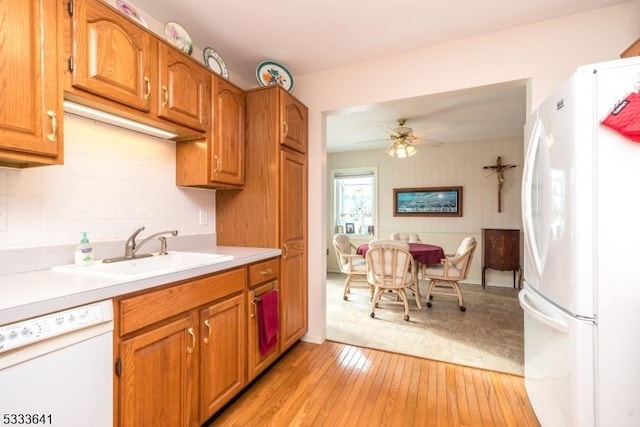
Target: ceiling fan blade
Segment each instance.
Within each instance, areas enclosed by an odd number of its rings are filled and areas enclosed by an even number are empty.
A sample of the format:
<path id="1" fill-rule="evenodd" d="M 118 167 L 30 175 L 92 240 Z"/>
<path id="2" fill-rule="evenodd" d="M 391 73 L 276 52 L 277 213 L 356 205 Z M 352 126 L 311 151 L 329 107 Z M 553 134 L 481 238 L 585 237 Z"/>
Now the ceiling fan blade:
<path id="1" fill-rule="evenodd" d="M 428 128 L 423 129 L 419 131 L 414 132 L 414 134 L 423 135 L 421 134 L 430 133 L 436 133 L 447 132 L 451 129 L 448 126 L 444 125 L 437 125 L 439 126 L 435 126 Z"/>
<path id="2" fill-rule="evenodd" d="M 430 139 L 422 138 L 418 138 L 412 142 L 415 145 L 433 147 L 438 147 L 442 145 L 444 143 L 441 141 L 434 140 Z"/>
<path id="3" fill-rule="evenodd" d="M 378 138 L 378 139 L 359 141 L 353 142 L 353 144 L 364 144 L 375 143 L 379 142 L 392 141 L 392 138 Z"/>

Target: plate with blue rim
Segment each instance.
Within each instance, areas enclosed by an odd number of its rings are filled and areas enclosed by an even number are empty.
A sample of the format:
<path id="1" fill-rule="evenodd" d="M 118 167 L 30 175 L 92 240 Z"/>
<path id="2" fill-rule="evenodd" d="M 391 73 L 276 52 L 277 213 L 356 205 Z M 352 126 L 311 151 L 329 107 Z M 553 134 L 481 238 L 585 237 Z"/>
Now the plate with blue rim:
<path id="1" fill-rule="evenodd" d="M 277 84 L 281 86 L 288 91 L 291 92 L 294 85 L 294 80 L 289 70 L 281 64 L 273 61 L 263 61 L 256 67 L 256 77 L 261 86 L 269 86 Z"/>

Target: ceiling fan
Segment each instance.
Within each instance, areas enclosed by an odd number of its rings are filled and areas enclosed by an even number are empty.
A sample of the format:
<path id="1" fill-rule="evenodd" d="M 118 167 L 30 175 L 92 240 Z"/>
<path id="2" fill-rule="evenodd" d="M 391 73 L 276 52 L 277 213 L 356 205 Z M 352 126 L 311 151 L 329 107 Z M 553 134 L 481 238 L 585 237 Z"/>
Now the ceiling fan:
<path id="1" fill-rule="evenodd" d="M 404 158 L 414 155 L 417 151 L 414 145 L 421 145 L 438 146 L 442 144 L 441 142 L 421 137 L 411 128 L 405 125 L 407 119 L 396 119 L 398 126 L 394 128 L 384 127 L 390 134 L 388 138 L 368 141 L 362 141 L 358 143 L 370 143 L 380 141 L 390 140 L 391 143 L 385 152 L 392 157 Z M 440 126 L 428 129 L 422 132 L 448 130 L 447 126 Z"/>

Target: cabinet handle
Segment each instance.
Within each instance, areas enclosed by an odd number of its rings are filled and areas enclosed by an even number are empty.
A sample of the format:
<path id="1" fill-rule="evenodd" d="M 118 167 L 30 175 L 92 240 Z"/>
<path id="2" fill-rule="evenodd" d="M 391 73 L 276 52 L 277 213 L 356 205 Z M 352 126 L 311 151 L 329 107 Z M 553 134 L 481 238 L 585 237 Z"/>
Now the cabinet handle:
<path id="1" fill-rule="evenodd" d="M 150 100 L 151 96 L 151 83 L 149 78 L 148 77 L 144 77 L 144 81 L 146 85 L 146 92 L 143 96 L 143 99 L 147 101 Z"/>
<path id="2" fill-rule="evenodd" d="M 193 353 L 195 347 L 196 341 L 196 337 L 194 332 L 193 327 L 189 327 L 187 331 L 190 336 L 191 334 L 192 341 L 192 345 L 187 347 L 187 351 L 189 354 Z"/>
<path id="3" fill-rule="evenodd" d="M 272 274 L 272 270 L 270 269 L 266 269 L 268 270 L 261 270 L 259 274 L 263 276 L 271 275 Z"/>
<path id="4" fill-rule="evenodd" d="M 283 251 L 284 249 L 283 257 L 286 258 L 287 258 L 288 254 L 288 246 L 285 244 L 283 244 Z"/>
<path id="5" fill-rule="evenodd" d="M 219 158 L 217 157 L 219 156 L 214 156 L 214 164 L 215 162 L 214 171 L 216 172 L 220 172 L 221 167 L 221 163 Z"/>
<path id="6" fill-rule="evenodd" d="M 52 133 L 51 133 L 47 135 L 47 139 L 51 142 L 56 142 L 57 140 L 57 118 L 56 113 L 52 110 L 48 110 L 46 114 L 51 119 L 51 123 Z"/>
<path id="7" fill-rule="evenodd" d="M 204 344 L 208 344 L 211 336 L 211 326 L 208 318 L 204 321 L 204 325 L 206 326 L 208 331 L 207 336 L 203 339 L 204 343 Z"/>
<path id="8" fill-rule="evenodd" d="M 164 99 L 162 103 L 162 107 L 165 108 L 167 108 L 168 103 L 169 99 L 169 95 L 166 86 L 162 86 L 162 90 L 164 95 Z"/>
<path id="9" fill-rule="evenodd" d="M 286 137 L 288 133 L 288 123 L 285 121 L 283 121 L 283 137 Z"/>

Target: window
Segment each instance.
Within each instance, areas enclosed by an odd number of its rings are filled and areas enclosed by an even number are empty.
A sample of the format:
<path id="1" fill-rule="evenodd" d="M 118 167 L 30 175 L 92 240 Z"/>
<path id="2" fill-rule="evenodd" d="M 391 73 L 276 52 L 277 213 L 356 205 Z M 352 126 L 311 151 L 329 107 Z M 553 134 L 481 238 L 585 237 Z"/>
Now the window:
<path id="1" fill-rule="evenodd" d="M 334 215 L 335 233 L 341 233 L 367 235 L 375 234 L 376 212 L 376 170 L 372 168 L 360 169 L 345 169 L 333 171 L 334 189 Z"/>

